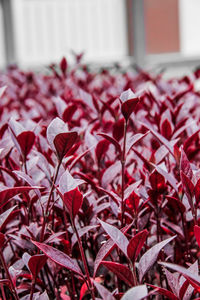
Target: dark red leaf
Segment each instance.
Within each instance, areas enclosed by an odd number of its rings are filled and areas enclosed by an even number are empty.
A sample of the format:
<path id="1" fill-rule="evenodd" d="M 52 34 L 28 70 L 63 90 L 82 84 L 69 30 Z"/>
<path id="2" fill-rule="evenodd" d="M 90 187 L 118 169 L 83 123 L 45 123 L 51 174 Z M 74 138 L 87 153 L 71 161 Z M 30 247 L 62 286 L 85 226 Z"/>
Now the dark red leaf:
<path id="1" fill-rule="evenodd" d="M 35 242 L 37 241 L 32 241 L 32 243 L 38 247 L 46 256 L 59 265 L 70 270 L 83 277 L 83 275 L 76 261 L 71 258 L 67 255 L 59 250 L 43 243 Z"/>
<path id="2" fill-rule="evenodd" d="M 200 201 L 200 180 L 199 178 L 195 186 L 194 192 L 195 192 L 196 205 L 197 207 Z"/>
<path id="3" fill-rule="evenodd" d="M 146 229 L 138 233 L 133 237 L 132 238 L 129 242 L 127 249 L 127 253 L 129 258 L 133 261 L 133 263 L 135 262 L 141 250 L 144 245 L 145 242 L 148 235 L 148 231 Z"/>
<path id="4" fill-rule="evenodd" d="M 165 182 L 165 178 L 156 170 L 150 175 L 149 179 L 153 190 L 158 191 L 156 192 L 162 193 L 166 188 Z"/>
<path id="5" fill-rule="evenodd" d="M 53 141 L 55 146 L 58 157 L 60 161 L 62 160 L 65 155 L 67 155 L 68 152 L 72 147 L 76 141 L 78 136 L 77 132 L 67 132 L 65 133 L 61 133 L 55 136 L 54 141 Z"/>
<path id="6" fill-rule="evenodd" d="M 24 157 L 26 158 L 33 146 L 35 141 L 35 136 L 34 132 L 30 131 L 24 131 L 21 133 L 16 137 L 17 139 L 18 144 L 20 145 L 21 151 Z"/>
<path id="7" fill-rule="evenodd" d="M 191 180 L 193 176 L 193 173 L 191 168 L 190 163 L 183 149 L 182 148 L 181 155 L 180 166 L 180 170 Z"/>
<path id="8" fill-rule="evenodd" d="M 4 234 L 0 232 L 0 248 L 2 248 L 4 244 L 5 240 L 5 235 Z"/>
<path id="9" fill-rule="evenodd" d="M 180 174 L 181 176 L 181 180 L 183 188 L 183 189 L 188 199 L 188 201 L 190 205 L 193 215 L 194 217 L 194 209 L 193 198 L 194 190 L 194 186 L 192 182 L 189 178 L 190 177 L 186 176 L 181 170 Z"/>
<path id="10" fill-rule="evenodd" d="M 170 139 L 172 135 L 172 130 L 173 132 L 172 127 L 172 126 L 169 120 L 167 119 L 166 119 L 162 122 L 161 127 L 161 133 L 167 140 L 171 140 Z"/>
<path id="11" fill-rule="evenodd" d="M 128 285 L 131 286 L 135 285 L 134 284 L 134 282 L 132 274 L 129 268 L 126 266 L 119 263 L 108 261 L 102 261 L 102 264 L 105 266 L 119 278 Z"/>
<path id="12" fill-rule="evenodd" d="M 45 264 L 47 260 L 47 256 L 43 254 L 36 254 L 38 255 L 31 256 L 28 262 L 28 265 L 31 272 L 34 277 L 35 278 L 36 278 L 38 274 Z"/>
<path id="13" fill-rule="evenodd" d="M 134 112 L 137 104 L 139 103 L 139 98 L 133 93 L 131 89 L 127 89 L 129 90 L 123 92 L 120 96 L 121 106 L 121 111 L 125 119 L 128 120 L 132 112 Z"/>
<path id="14" fill-rule="evenodd" d="M 7 223 L 8 219 L 13 211 L 16 209 L 17 205 L 14 206 L 4 212 L 0 215 L 0 230 L 2 230 L 6 223 Z"/>
<path id="15" fill-rule="evenodd" d="M 65 57 L 63 57 L 60 63 L 60 68 L 64 76 L 66 75 L 67 67 L 67 61 Z"/>
<path id="16" fill-rule="evenodd" d="M 79 190 L 77 189 L 79 188 L 76 188 L 68 192 L 64 193 L 63 197 L 62 198 L 65 205 L 69 213 L 71 218 L 74 219 L 82 205 L 83 201 L 83 196 Z"/>
<path id="17" fill-rule="evenodd" d="M 199 247 L 200 249 L 200 226 L 196 225 L 194 227 L 194 234 Z"/>

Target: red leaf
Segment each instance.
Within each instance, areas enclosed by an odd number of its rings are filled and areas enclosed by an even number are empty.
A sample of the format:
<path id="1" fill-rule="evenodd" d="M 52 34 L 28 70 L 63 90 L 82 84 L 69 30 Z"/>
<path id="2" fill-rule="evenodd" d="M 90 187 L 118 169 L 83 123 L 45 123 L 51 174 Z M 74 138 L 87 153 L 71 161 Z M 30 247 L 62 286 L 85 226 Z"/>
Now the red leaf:
<path id="1" fill-rule="evenodd" d="M 60 68 L 64 76 L 66 75 L 67 68 L 68 64 L 67 66 L 67 61 L 65 57 L 63 57 L 60 63 Z"/>
<path id="2" fill-rule="evenodd" d="M 194 227 L 194 234 L 199 247 L 200 249 L 200 226 L 196 225 Z"/>
<path id="3" fill-rule="evenodd" d="M 131 286 L 135 285 L 134 284 L 134 282 L 132 274 L 129 268 L 126 266 L 119 263 L 108 261 L 102 261 L 102 264 L 105 266 L 118 277 L 128 285 Z"/>
<path id="4" fill-rule="evenodd" d="M 65 133 L 61 133 L 55 136 L 54 141 L 53 141 L 55 146 L 58 157 L 60 161 L 63 159 L 63 158 L 68 152 L 72 147 L 76 141 L 78 136 L 77 132 L 67 132 Z"/>
<path id="5" fill-rule="evenodd" d="M 172 126 L 169 120 L 167 119 L 166 119 L 162 122 L 161 127 L 161 133 L 167 140 L 171 140 L 170 139 L 172 135 Z"/>
<path id="6" fill-rule="evenodd" d="M 135 109 L 137 104 L 139 103 L 139 98 L 135 95 L 131 89 L 127 89 L 129 90 L 123 92 L 120 96 L 121 106 L 121 110 L 123 115 L 126 120 L 128 120 L 132 112 L 134 112 Z"/>
<path id="7" fill-rule="evenodd" d="M 83 275 L 76 261 L 71 258 L 67 255 L 59 250 L 43 243 L 35 242 L 37 241 L 32 241 L 32 243 L 38 247 L 45 255 L 59 265 L 68 269 L 83 277 Z"/>
<path id="8" fill-rule="evenodd" d="M 100 223 L 103 228 L 110 237 L 126 256 L 127 256 L 127 248 L 129 243 L 127 238 L 126 237 L 118 228 L 111 225 L 100 220 L 99 221 Z"/>
<path id="9" fill-rule="evenodd" d="M 94 280 L 93 282 L 95 286 L 102 298 L 102 299 L 111 300 L 115 300 L 115 297 L 111 294 L 112 293 L 105 288 L 105 287 Z"/>
<path id="10" fill-rule="evenodd" d="M 18 194 L 29 192 L 29 191 L 34 189 L 37 188 L 37 189 L 40 187 L 36 187 L 32 186 L 33 187 L 27 186 L 18 186 L 20 187 L 5 188 L 5 189 L 0 191 L 0 198 L 1 200 L 0 201 L 2 205 L 2 202 L 6 202 L 8 199 L 12 198 Z"/>
<path id="11" fill-rule="evenodd" d="M 28 262 L 28 265 L 31 272 L 34 277 L 35 278 L 36 278 L 38 274 L 45 264 L 47 260 L 47 256 L 43 254 L 36 254 L 38 255 L 31 256 Z"/>
<path id="12" fill-rule="evenodd" d="M 121 299 L 122 300 L 128 300 L 132 299 L 137 300 L 141 300 L 146 297 L 148 296 L 148 291 L 146 285 L 140 285 L 136 286 L 130 289 L 125 293 Z"/>
<path id="13" fill-rule="evenodd" d="M 115 242 L 111 239 L 110 239 L 106 241 L 100 249 L 98 253 L 97 254 L 94 264 L 94 271 L 93 278 L 95 278 L 97 271 L 103 259 L 105 259 L 111 252 L 116 246 Z M 126 233 L 130 228 L 133 225 L 129 224 L 122 229 L 121 230 L 122 233 Z"/>
<path id="14" fill-rule="evenodd" d="M 138 233 L 133 237 L 132 238 L 129 242 L 127 249 L 127 253 L 129 258 L 134 262 L 135 262 L 141 250 L 144 245 L 145 242 L 148 235 L 148 231 L 146 229 Z"/>
<path id="15" fill-rule="evenodd" d="M 183 149 L 182 148 L 181 155 L 180 166 L 180 170 L 191 180 L 193 176 L 193 173 L 191 168 L 190 163 Z"/>
<path id="16" fill-rule="evenodd" d="M 141 258 L 140 259 L 138 266 L 140 282 L 141 282 L 143 277 L 154 264 L 156 262 L 158 255 L 162 248 L 163 248 L 177 236 L 173 236 L 159 243 L 158 243 L 145 252 Z"/>
<path id="17" fill-rule="evenodd" d="M 122 118 L 120 119 L 115 122 L 114 121 L 113 128 L 113 135 L 114 139 L 118 141 L 118 142 L 120 141 L 124 134 L 124 118 Z"/>
<path id="18" fill-rule="evenodd" d="M 180 174 L 181 176 L 181 180 L 183 188 L 183 189 L 188 199 L 188 201 L 190 205 L 193 215 L 194 215 L 194 205 L 193 200 L 194 186 L 192 182 L 188 176 L 186 176 L 181 170 Z"/>
<path id="19" fill-rule="evenodd" d="M 163 262 L 159 262 L 160 265 L 164 266 L 173 270 L 180 273 L 181 274 L 187 279 L 190 280 L 191 285 L 193 283 L 197 286 L 198 286 L 199 289 L 200 285 L 200 276 L 195 274 L 189 270 L 181 266 L 175 264 Z"/>
<path id="20" fill-rule="evenodd" d="M 83 196 L 79 190 L 77 189 L 79 188 L 76 188 L 68 192 L 64 193 L 63 197 L 62 198 L 65 205 L 69 213 L 71 218 L 74 219 L 82 205 L 83 200 Z"/>
<path id="21" fill-rule="evenodd" d="M 117 140 L 116 140 L 112 137 L 104 133 L 98 133 L 98 135 L 102 136 L 104 138 L 114 145 L 119 154 L 121 154 L 121 147 Z"/>
<path id="22" fill-rule="evenodd" d="M 108 150 L 109 144 L 109 142 L 108 141 L 104 139 L 104 140 L 99 141 L 96 147 L 95 151 L 98 162 L 98 164 L 100 164 L 103 156 L 105 155 L 107 150 Z"/>
<path id="23" fill-rule="evenodd" d="M 0 215 L 0 229 L 1 231 L 7 222 L 11 214 L 15 209 L 17 206 L 17 205 L 14 206 L 4 212 Z"/>
<path id="24" fill-rule="evenodd" d="M 196 183 L 194 192 L 195 192 L 196 205 L 197 207 L 200 201 L 200 179 L 198 179 L 197 183 Z"/>
<path id="25" fill-rule="evenodd" d="M 179 298 L 170 291 L 166 290 L 166 289 L 155 286 L 156 285 L 146 284 L 149 286 L 157 290 L 155 290 L 155 293 L 159 293 L 159 294 L 164 296 L 168 298 L 167 299 L 175 300 L 179 300 Z"/>
<path id="26" fill-rule="evenodd" d="M 165 190 L 166 186 L 165 184 L 165 180 L 163 176 L 159 173 L 158 172 L 156 169 L 150 176 L 149 179 L 153 190 L 154 190 L 161 193 Z"/>
<path id="27" fill-rule="evenodd" d="M 32 148 L 33 145 L 35 141 L 35 136 L 34 132 L 30 131 L 24 131 L 21 133 L 16 137 L 21 149 L 21 151 L 24 157 L 26 158 Z"/>

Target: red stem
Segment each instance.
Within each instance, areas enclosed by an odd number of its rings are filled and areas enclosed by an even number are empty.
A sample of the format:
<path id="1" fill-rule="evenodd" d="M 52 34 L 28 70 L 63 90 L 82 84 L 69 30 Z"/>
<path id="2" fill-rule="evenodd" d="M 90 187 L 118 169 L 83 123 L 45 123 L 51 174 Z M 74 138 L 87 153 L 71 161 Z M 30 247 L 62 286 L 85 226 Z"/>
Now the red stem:
<path id="1" fill-rule="evenodd" d="M 121 161 L 122 172 L 121 181 L 121 227 L 125 226 L 124 225 L 124 211 L 125 209 L 124 204 L 124 200 L 125 182 L 125 172 L 126 154 L 126 144 L 127 126 L 128 122 L 129 121 L 125 120 L 124 129 L 124 136 L 123 145 Z"/>

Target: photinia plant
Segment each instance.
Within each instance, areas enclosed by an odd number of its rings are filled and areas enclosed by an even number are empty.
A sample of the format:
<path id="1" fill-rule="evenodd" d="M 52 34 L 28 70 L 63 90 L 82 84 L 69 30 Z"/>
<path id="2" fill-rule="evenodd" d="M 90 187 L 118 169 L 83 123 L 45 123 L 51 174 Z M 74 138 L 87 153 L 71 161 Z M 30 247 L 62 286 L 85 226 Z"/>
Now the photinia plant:
<path id="1" fill-rule="evenodd" d="M 200 252 L 200 118 L 200 94 L 198 89 L 199 69 L 193 75 L 180 78 L 165 79 L 162 72 L 156 76 L 138 68 L 126 70 L 119 65 L 109 69 L 103 67 L 97 71 L 81 62 L 81 54 L 75 56 L 75 65 L 71 67 L 65 57 L 60 63 L 50 65 L 48 73 L 25 71 L 13 66 L 0 73 L 0 259 L 1 266 L 0 277 L 0 296 L 1 300 L 14 299 L 60 299 L 64 300 L 75 299 L 162 299 L 185 300 L 200 298 L 200 284 L 198 260 Z"/>

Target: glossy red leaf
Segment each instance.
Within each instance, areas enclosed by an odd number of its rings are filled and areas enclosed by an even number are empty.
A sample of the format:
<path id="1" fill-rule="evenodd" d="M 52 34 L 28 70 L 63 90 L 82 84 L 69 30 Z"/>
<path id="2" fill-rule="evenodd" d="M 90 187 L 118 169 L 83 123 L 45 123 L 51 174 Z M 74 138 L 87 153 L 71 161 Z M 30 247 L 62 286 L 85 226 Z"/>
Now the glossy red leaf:
<path id="1" fill-rule="evenodd" d="M 59 160 L 61 161 L 65 155 L 67 155 L 68 152 L 72 147 L 76 141 L 78 136 L 77 132 L 67 132 L 65 133 L 60 133 L 55 137 L 53 142 L 54 142 L 55 147 Z"/>
<path id="2" fill-rule="evenodd" d="M 133 263 L 135 262 L 141 250 L 144 245 L 145 242 L 148 235 L 148 231 L 146 229 L 138 233 L 134 236 L 133 236 L 129 242 L 127 249 L 127 254 L 129 258 L 133 261 Z"/>
<path id="3" fill-rule="evenodd" d="M 35 278 L 36 278 L 38 274 L 45 264 L 47 260 L 47 256 L 43 254 L 39 254 L 31 256 L 28 262 L 28 265 L 31 272 L 34 277 Z"/>
<path id="4" fill-rule="evenodd" d="M 147 297 L 148 293 L 147 286 L 145 285 L 139 285 L 137 286 L 136 286 L 130 289 L 125 293 L 121 299 L 122 300 L 130 300 L 132 299 L 137 300 L 141 300 L 146 297 Z"/>
<path id="5" fill-rule="evenodd" d="M 35 136 L 34 132 L 30 131 L 24 131 L 21 133 L 16 137 L 17 139 L 18 144 L 20 145 L 21 151 L 24 157 L 26 158 L 33 146 L 35 141 Z"/>
<path id="6" fill-rule="evenodd" d="M 83 196 L 79 190 L 77 189 L 79 188 L 74 188 L 76 189 L 71 190 L 68 192 L 64 193 L 63 197 L 62 198 L 64 203 L 71 218 L 74 219 L 75 217 L 78 213 L 82 205 L 83 201 Z"/>
<path id="7" fill-rule="evenodd" d="M 76 261 L 71 258 L 67 255 L 59 250 L 43 243 L 35 242 L 37 241 L 32 241 L 32 243 L 38 247 L 46 256 L 59 265 L 72 271 L 81 276 L 83 276 L 83 275 Z"/>
<path id="8" fill-rule="evenodd" d="M 6 202 L 8 200 L 19 194 L 27 193 L 28 192 L 36 188 L 40 188 L 41 187 L 27 186 L 21 186 L 17 187 L 5 188 L 5 189 L 0 191 L 0 203 Z"/>
<path id="9" fill-rule="evenodd" d="M 129 242 L 125 235 L 116 227 L 107 223 L 103 222 L 104 221 L 99 220 L 100 223 L 103 228 L 109 236 L 115 243 L 123 253 L 127 256 L 127 249 Z"/>
<path id="10" fill-rule="evenodd" d="M 102 264 L 106 267 L 112 272 L 119 278 L 124 282 L 131 287 L 132 286 L 134 285 L 134 282 L 132 274 L 129 268 L 126 266 L 119 263 L 114 262 L 110 261 L 102 261 Z"/>
<path id="11" fill-rule="evenodd" d="M 173 236 L 161 242 L 156 244 L 144 253 L 142 257 L 140 259 L 138 266 L 140 282 L 141 282 L 144 276 L 148 271 L 154 264 L 155 263 L 160 252 L 162 248 L 163 248 L 177 236 Z"/>
<path id="12" fill-rule="evenodd" d="M 165 119 L 161 124 L 161 129 L 160 127 L 161 133 L 167 140 L 170 140 L 173 131 L 172 126 L 169 120 L 167 119 Z"/>

